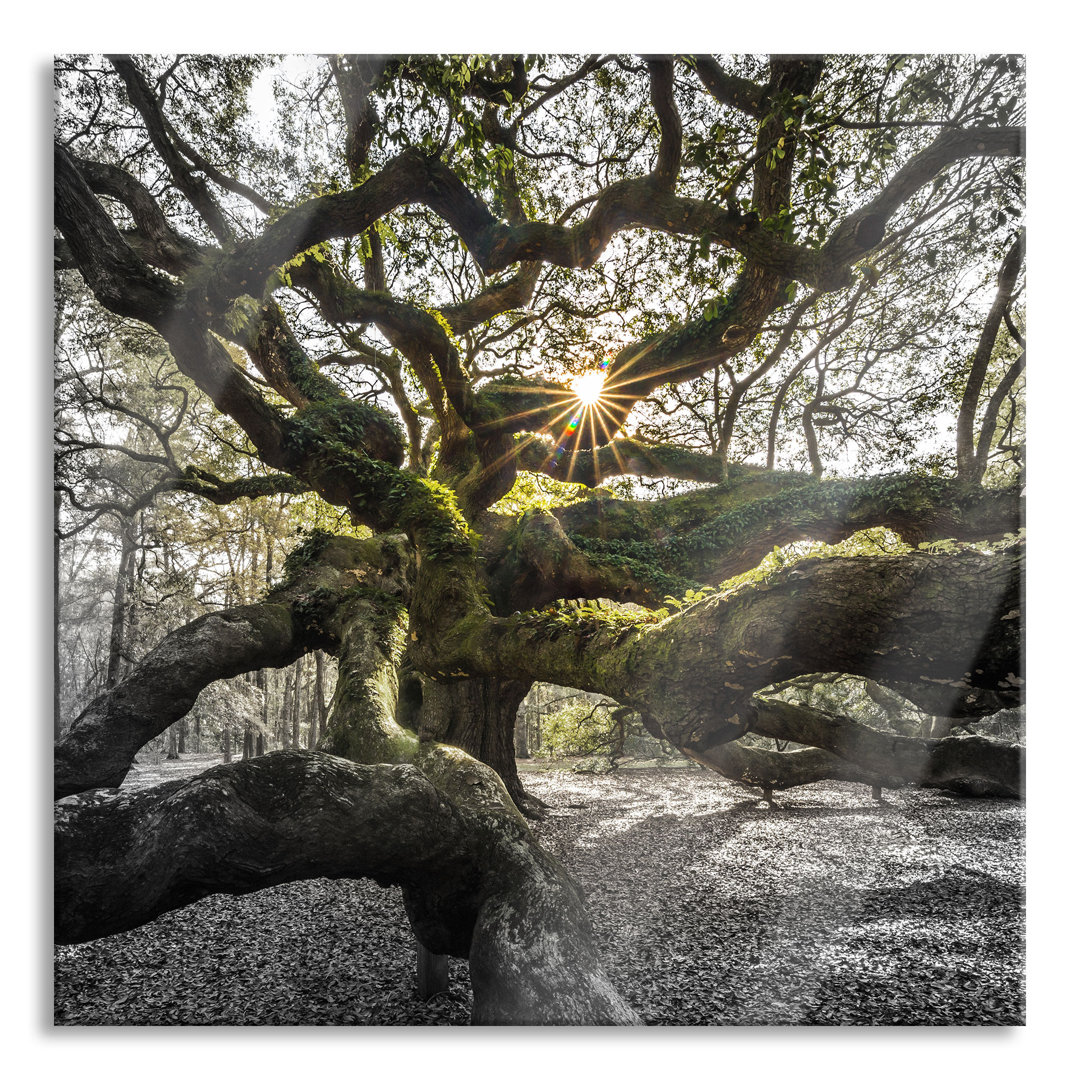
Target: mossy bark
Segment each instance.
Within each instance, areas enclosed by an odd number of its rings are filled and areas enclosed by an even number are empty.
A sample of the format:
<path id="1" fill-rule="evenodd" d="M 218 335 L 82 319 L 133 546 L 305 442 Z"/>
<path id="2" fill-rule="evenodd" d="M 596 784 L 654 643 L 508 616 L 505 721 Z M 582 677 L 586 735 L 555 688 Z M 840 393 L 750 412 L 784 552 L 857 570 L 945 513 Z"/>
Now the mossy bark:
<path id="1" fill-rule="evenodd" d="M 424 690 L 421 739 L 439 741 L 457 747 L 492 768 L 501 778 L 515 804 L 524 812 L 533 813 L 537 802 L 525 792 L 517 772 L 514 739 L 514 730 L 518 709 L 532 685 L 530 681 L 489 678 L 471 678 L 442 683 L 428 680 Z"/>
<path id="2" fill-rule="evenodd" d="M 205 616 L 175 632 L 147 656 L 120 685 L 93 700 L 54 747 L 54 784 L 57 798 L 93 787 L 116 787 L 122 782 L 137 752 L 150 739 L 187 714 L 202 689 L 211 682 L 262 667 L 290 664 L 305 649 L 288 604 L 266 603 Z"/>
<path id="3" fill-rule="evenodd" d="M 951 790 L 965 795 L 1019 797 L 1023 787 L 1023 752 L 1020 746 L 974 735 L 948 735 L 942 738 L 916 738 L 874 730 L 850 718 L 778 700 L 757 698 L 753 707 L 750 729 L 758 734 L 817 747 L 844 760 L 853 772 L 844 778 L 893 787 L 903 783 Z M 783 769 L 784 754 L 774 756 L 774 764 Z M 773 782 L 771 786 L 778 788 L 791 785 Z M 881 777 L 891 778 L 891 782 L 882 782 Z"/>
<path id="4" fill-rule="evenodd" d="M 55 940 L 76 943 L 129 929 L 214 892 L 241 893 L 309 877 L 364 877 L 404 887 L 418 937 L 432 952 L 469 957 L 474 993 L 475 1024 L 631 1024 L 637 1020 L 601 969 L 577 885 L 538 847 L 495 774 L 459 751 L 430 745 L 409 765 L 361 765 L 318 752 L 282 751 L 249 761 L 219 766 L 197 777 L 130 794 L 77 796 L 55 804 Z"/>
<path id="5" fill-rule="evenodd" d="M 318 748 L 362 764 L 408 761 L 414 756 L 417 746 L 417 735 L 400 726 L 395 719 L 398 697 L 398 670 L 404 650 L 407 617 L 403 608 L 362 600 L 350 603 L 339 648 L 338 677 L 325 732 Z"/>

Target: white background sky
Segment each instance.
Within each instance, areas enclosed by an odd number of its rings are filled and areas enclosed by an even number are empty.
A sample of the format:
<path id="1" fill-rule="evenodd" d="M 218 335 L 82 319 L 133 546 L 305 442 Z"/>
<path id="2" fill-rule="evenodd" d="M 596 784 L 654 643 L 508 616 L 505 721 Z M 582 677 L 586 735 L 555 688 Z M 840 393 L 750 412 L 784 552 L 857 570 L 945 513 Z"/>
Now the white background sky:
<path id="1" fill-rule="evenodd" d="M 1065 683 L 1077 668 L 1074 625 L 1080 617 L 1070 543 L 1074 522 L 1075 433 L 1080 425 L 1075 317 L 1080 301 L 1075 268 L 1065 260 L 1075 247 L 1077 48 L 1071 21 L 1049 2 L 960 4 L 915 0 L 896 5 L 846 2 L 726 5 L 673 0 L 654 6 L 547 0 L 535 5 L 403 3 L 374 6 L 325 0 L 315 5 L 192 1 L 179 4 L 59 2 L 12 7 L 6 28 L 3 180 L 7 225 L 2 433 L 7 527 L 2 531 L 6 653 L 4 834 L 13 850 L 3 885 L 5 1057 L 13 1074 L 138 1077 L 295 1076 L 342 1068 L 354 1075 L 505 1077 L 509 1080 L 584 1075 L 732 1077 L 741 1075 L 906 1078 L 917 1068 L 943 1076 L 989 1071 L 996 1077 L 1064 1070 L 1073 1059 L 1076 963 L 1072 876 L 1076 860 L 1075 783 L 1053 766 L 1075 741 L 1076 692 Z M 112 1029 L 83 1032 L 51 1028 L 49 742 L 51 735 L 50 269 L 50 66 L 53 53 L 80 51 L 324 52 L 331 51 L 891 51 L 1024 52 L 1030 65 L 1029 394 L 1029 501 L 1028 654 L 1031 723 L 1029 773 L 1029 1027 L 1016 1030 L 660 1029 L 632 1032 L 557 1031 Z"/>

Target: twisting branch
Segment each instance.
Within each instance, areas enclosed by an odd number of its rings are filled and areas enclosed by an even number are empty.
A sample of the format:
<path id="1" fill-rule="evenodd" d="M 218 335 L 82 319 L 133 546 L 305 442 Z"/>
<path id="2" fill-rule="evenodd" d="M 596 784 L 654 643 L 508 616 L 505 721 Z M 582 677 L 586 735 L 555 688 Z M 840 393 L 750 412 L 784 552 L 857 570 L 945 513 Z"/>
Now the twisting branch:
<path id="1" fill-rule="evenodd" d="M 101 303 L 115 314 L 142 320 L 153 324 L 170 313 L 180 298 L 178 289 L 164 278 L 154 273 L 123 239 L 115 226 L 91 191 L 70 153 L 57 143 L 54 152 L 54 210 L 57 227 L 63 232 L 70 253 L 87 283 Z"/>
<path id="2" fill-rule="evenodd" d="M 848 717 L 759 695 L 750 708 L 750 730 L 758 734 L 815 747 L 837 756 L 864 774 L 846 777 L 893 788 L 908 783 L 956 791 L 967 794 L 1019 797 L 1022 790 L 1022 751 L 1018 745 L 1003 743 L 977 736 L 949 736 L 939 739 L 915 738 L 877 731 Z M 779 788 L 787 785 L 781 782 L 770 785 Z"/>
<path id="3" fill-rule="evenodd" d="M 983 326 L 971 365 L 957 417 L 956 449 L 957 453 L 957 475 L 960 479 L 977 482 L 985 469 L 989 446 L 980 434 L 979 447 L 976 446 L 974 435 L 975 419 L 990 360 L 1002 321 L 1012 301 L 1023 258 L 1025 233 L 1021 230 L 1006 255 L 998 272 L 996 294 Z M 992 420 L 996 423 L 995 409 Z"/>
<path id="4" fill-rule="evenodd" d="M 634 1024 L 638 1020 L 603 972 L 577 885 L 537 844 L 493 772 L 459 751 L 429 744 L 408 764 L 360 765 L 326 754 L 293 750 L 215 768 L 197 777 L 130 794 L 60 802 L 55 807 L 55 937 L 58 942 L 79 942 L 137 926 L 212 892 L 241 894 L 276 884 L 315 877 L 360 878 L 403 885 L 413 930 L 432 951 L 469 958 L 476 1024 Z"/>
<path id="5" fill-rule="evenodd" d="M 202 249 L 178 232 L 171 226 L 149 190 L 123 169 L 116 165 L 72 158 L 75 165 L 93 192 L 113 198 L 121 202 L 134 218 L 139 236 L 148 243 L 143 255 L 153 264 L 174 274 L 181 274 L 191 269 L 203 254 Z"/>
<path id="6" fill-rule="evenodd" d="M 760 117 L 765 99 L 765 88 L 751 80 L 732 75 L 724 70 L 712 57 L 701 55 L 686 57 L 686 62 L 696 73 L 707 90 L 719 103 L 737 108 L 755 117 Z"/>
<path id="7" fill-rule="evenodd" d="M 232 231 L 205 181 L 193 173 L 170 137 L 167 123 L 158 101 L 141 73 L 129 56 L 115 55 L 108 58 L 125 85 L 131 102 L 142 118 L 152 144 L 165 164 L 174 182 L 207 224 L 214 236 L 222 243 L 232 240 Z"/>
<path id="8" fill-rule="evenodd" d="M 357 569 L 381 592 L 401 594 L 401 554 L 391 545 L 336 537 L 316 557 L 300 567 L 293 579 L 262 602 L 206 615 L 174 631 L 149 653 L 119 686 L 91 702 L 55 746 L 54 779 L 57 798 L 93 788 L 119 786 L 139 749 L 189 711 L 201 690 L 211 682 L 265 667 L 282 667 L 315 648 L 337 650 L 334 615 L 349 589 L 358 585 Z"/>

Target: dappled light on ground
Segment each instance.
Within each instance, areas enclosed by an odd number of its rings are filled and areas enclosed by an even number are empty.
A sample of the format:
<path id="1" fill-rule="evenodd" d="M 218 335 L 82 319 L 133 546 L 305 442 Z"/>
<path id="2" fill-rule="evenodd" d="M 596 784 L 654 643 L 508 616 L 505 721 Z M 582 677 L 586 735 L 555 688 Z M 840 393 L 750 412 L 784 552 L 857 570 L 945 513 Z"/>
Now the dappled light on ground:
<path id="1" fill-rule="evenodd" d="M 929 791 L 888 792 L 880 805 L 865 786 L 828 782 L 778 796 L 773 810 L 744 788 L 698 769 L 628 771 L 594 777 L 561 772 L 525 773 L 526 788 L 552 806 L 538 830 L 541 840 L 582 884 L 605 963 L 617 986 L 647 1023 L 667 1025 L 967 1025 L 1023 1023 L 1023 804 L 1005 800 L 965 800 Z M 452 959 L 450 992 L 423 1004 L 413 994 L 413 941 L 397 891 L 370 883 L 317 880 L 273 888 L 245 897 L 212 896 L 134 931 L 56 951 L 56 1022 L 62 1024 L 467 1024 L 471 1000 L 466 962 Z M 189 761 L 138 773 L 133 784 L 179 775 Z"/>
<path id="2" fill-rule="evenodd" d="M 542 775 L 533 790 L 553 806 L 552 819 L 540 827 L 546 843 L 585 886 L 598 936 L 616 984 L 651 1024 L 1006 1024 L 1022 1022 L 1023 878 L 1023 807 L 1003 799 L 969 803 L 929 791 L 890 792 L 879 805 L 865 786 L 828 782 L 779 796 L 774 810 L 747 790 L 701 771 L 608 777 Z"/>

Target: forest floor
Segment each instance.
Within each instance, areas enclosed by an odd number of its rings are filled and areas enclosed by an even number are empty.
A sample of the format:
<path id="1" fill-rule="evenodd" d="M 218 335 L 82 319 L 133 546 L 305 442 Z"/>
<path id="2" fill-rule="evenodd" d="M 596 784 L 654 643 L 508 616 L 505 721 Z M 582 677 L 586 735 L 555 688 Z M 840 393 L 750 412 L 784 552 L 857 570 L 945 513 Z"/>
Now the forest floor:
<path id="1" fill-rule="evenodd" d="M 969 800 L 927 790 L 888 791 L 880 805 L 863 786 L 832 781 L 778 794 L 771 809 L 750 790 L 698 768 L 622 770 L 606 775 L 581 775 L 566 771 L 523 772 L 525 787 L 552 807 L 537 834 L 584 887 L 601 952 L 612 979 L 647 1025 L 1015 1025 L 1024 1023 L 1024 806 L 1011 800 Z M 55 952 L 55 1024 L 66 1025 L 455 1025 L 468 1023 L 471 1000 L 466 961 L 450 959 L 450 990 L 425 1003 L 414 995 L 415 946 L 396 887 L 323 879 L 280 886 L 241 897 L 214 895 L 138 929 Z M 220 759 L 194 754 L 184 760 L 139 766 L 127 783 L 140 787 L 202 770 Z"/>

